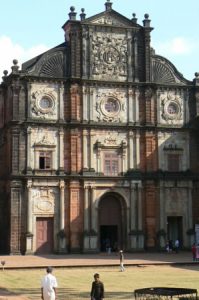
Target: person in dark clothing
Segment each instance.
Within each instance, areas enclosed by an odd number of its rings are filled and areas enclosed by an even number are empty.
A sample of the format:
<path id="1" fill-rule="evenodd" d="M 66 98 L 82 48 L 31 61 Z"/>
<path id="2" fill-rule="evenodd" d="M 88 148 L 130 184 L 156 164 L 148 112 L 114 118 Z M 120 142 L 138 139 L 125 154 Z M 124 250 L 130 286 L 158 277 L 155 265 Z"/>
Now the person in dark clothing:
<path id="1" fill-rule="evenodd" d="M 90 293 L 91 297 L 91 300 L 103 300 L 104 298 L 104 284 L 100 281 L 100 277 L 98 273 L 94 274 L 94 281 L 92 282 L 91 295 Z"/>

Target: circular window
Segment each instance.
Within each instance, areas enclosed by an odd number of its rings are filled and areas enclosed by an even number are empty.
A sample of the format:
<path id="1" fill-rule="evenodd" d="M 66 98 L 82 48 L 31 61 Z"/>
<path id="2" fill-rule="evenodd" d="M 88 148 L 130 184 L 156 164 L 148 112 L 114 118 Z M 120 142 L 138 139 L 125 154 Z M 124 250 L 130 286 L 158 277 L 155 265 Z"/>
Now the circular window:
<path id="1" fill-rule="evenodd" d="M 116 99 L 110 98 L 108 98 L 105 103 L 104 106 L 106 112 L 109 113 L 115 113 L 119 111 L 119 103 Z"/>
<path id="2" fill-rule="evenodd" d="M 176 103 L 172 102 L 167 106 L 167 113 L 171 115 L 177 114 L 179 110 L 178 107 L 178 105 Z"/>
<path id="3" fill-rule="evenodd" d="M 47 97 L 42 97 L 44 98 L 41 98 L 39 102 L 39 106 L 43 109 L 48 109 L 52 108 L 53 104 L 51 99 Z"/>

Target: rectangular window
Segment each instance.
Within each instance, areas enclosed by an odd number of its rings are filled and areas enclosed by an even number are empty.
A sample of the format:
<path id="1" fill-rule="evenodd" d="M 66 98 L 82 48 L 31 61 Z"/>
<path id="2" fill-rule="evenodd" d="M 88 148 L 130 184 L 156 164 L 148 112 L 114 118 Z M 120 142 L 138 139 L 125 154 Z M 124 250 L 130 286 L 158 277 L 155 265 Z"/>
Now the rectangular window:
<path id="1" fill-rule="evenodd" d="M 51 164 L 52 156 L 51 152 L 40 152 L 39 155 L 39 169 L 51 169 Z"/>
<path id="2" fill-rule="evenodd" d="M 175 172 L 179 171 L 180 169 L 180 155 L 178 154 L 168 154 L 168 171 Z"/>
<path id="3" fill-rule="evenodd" d="M 119 171 L 119 166 L 118 155 L 115 153 L 104 153 L 104 174 L 106 175 L 110 175 L 114 176 L 118 175 Z"/>

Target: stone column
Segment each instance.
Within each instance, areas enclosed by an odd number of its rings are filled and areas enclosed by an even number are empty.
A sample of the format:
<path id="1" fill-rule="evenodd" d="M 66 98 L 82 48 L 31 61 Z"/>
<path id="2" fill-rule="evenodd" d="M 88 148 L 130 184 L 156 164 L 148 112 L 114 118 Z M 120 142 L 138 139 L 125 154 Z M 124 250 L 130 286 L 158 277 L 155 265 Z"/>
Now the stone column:
<path id="1" fill-rule="evenodd" d="M 29 120 L 31 117 L 31 85 L 29 82 L 27 85 L 27 114 Z"/>
<path id="2" fill-rule="evenodd" d="M 88 132 L 87 130 L 83 130 L 83 169 L 87 169 L 86 170 L 88 169 Z"/>
<path id="3" fill-rule="evenodd" d="M 129 131 L 129 169 L 133 169 L 135 167 L 134 164 L 134 143 L 133 138 L 134 140 L 134 135 L 133 131 Z"/>
<path id="4" fill-rule="evenodd" d="M 160 221 L 160 229 L 164 229 L 166 232 L 166 224 L 165 215 L 165 211 L 164 202 L 165 204 L 164 197 L 165 192 L 164 190 L 164 186 L 163 182 L 160 182 L 160 196 L 159 194 L 160 200 L 159 199 L 160 203 L 160 213 L 159 211 L 160 217 L 159 215 Z"/>
<path id="5" fill-rule="evenodd" d="M 193 225 L 192 221 L 193 223 L 193 218 L 192 203 L 192 182 L 190 182 L 189 181 L 187 190 L 188 206 L 188 224 L 189 228 L 188 229 L 192 228 L 193 227 L 192 223 Z"/>
<path id="6" fill-rule="evenodd" d="M 135 250 L 137 247 L 137 210 L 137 183 L 136 183 L 133 181 L 132 180 L 130 187 L 130 248 L 131 250 Z"/>
<path id="7" fill-rule="evenodd" d="M 33 212 L 32 193 L 32 180 L 28 180 L 27 185 L 28 198 L 27 201 L 27 225 L 26 242 L 26 254 L 33 254 L 33 223 L 32 225 L 33 217 Z"/>
<path id="8" fill-rule="evenodd" d="M 133 72 L 132 63 L 132 33 L 130 29 L 128 29 L 127 32 L 127 50 L 129 54 L 128 57 L 128 65 L 127 63 L 128 71 L 128 82 L 132 82 L 132 70 Z"/>
<path id="9" fill-rule="evenodd" d="M 94 167 L 94 153 L 93 148 L 94 144 L 93 140 L 95 135 L 95 132 L 91 130 L 90 133 L 90 169 L 94 169 L 92 170 L 96 169 Z"/>
<path id="10" fill-rule="evenodd" d="M 159 205 L 160 209 L 159 214 L 159 230 L 164 230 L 166 234 L 167 230 L 167 222 L 165 212 L 165 191 L 164 182 L 160 181 L 159 198 Z M 165 248 L 166 240 L 166 236 L 162 234 L 160 235 L 159 236 L 159 244 L 160 248 L 164 249 Z"/>
<path id="11" fill-rule="evenodd" d="M 99 235 L 98 232 L 98 226 L 97 228 L 98 220 L 97 209 L 95 203 L 95 189 L 92 185 L 90 188 L 91 198 L 91 226 L 90 243 L 90 250 L 95 252 L 96 250 L 97 252 L 97 239 Z"/>
<path id="12" fill-rule="evenodd" d="M 90 88 L 90 105 L 89 109 L 90 115 L 89 121 L 93 122 L 91 121 L 93 121 L 93 117 L 94 103 L 93 104 L 94 94 L 93 96 L 94 92 L 94 89 L 92 88 Z"/>
<path id="13" fill-rule="evenodd" d="M 143 229 L 142 226 L 142 218 L 143 220 L 142 211 L 142 190 L 141 183 L 138 183 L 138 187 L 137 185 L 138 191 L 138 196 L 137 194 L 138 198 L 138 230 L 142 230 Z"/>
<path id="14" fill-rule="evenodd" d="M 135 230 L 136 230 L 136 221 L 137 217 L 136 215 L 137 211 L 136 208 L 136 204 L 137 198 L 136 191 L 135 187 L 136 189 L 135 183 L 131 182 L 130 191 L 130 216 L 131 214 L 130 221 L 130 231 Z"/>
<path id="15" fill-rule="evenodd" d="M 27 150 L 26 148 L 27 156 L 27 165 L 26 169 L 27 174 L 31 174 L 32 173 L 31 158 L 31 153 L 32 149 L 31 140 L 32 131 L 31 127 L 28 127 L 27 130 Z"/>
<path id="16" fill-rule="evenodd" d="M 144 249 L 144 242 L 143 225 L 143 220 L 142 203 L 142 189 L 141 182 L 139 182 L 137 188 L 137 197 L 138 197 L 137 201 L 138 213 L 137 211 L 138 217 L 138 249 Z"/>
<path id="17" fill-rule="evenodd" d="M 138 132 L 136 132 L 136 168 L 139 169 L 140 167 L 140 133 Z"/>
<path id="18" fill-rule="evenodd" d="M 127 161 L 126 156 L 127 158 L 126 147 L 127 149 L 126 144 L 125 142 L 122 142 L 122 173 L 125 173 L 127 170 Z"/>
<path id="19" fill-rule="evenodd" d="M 66 245 L 66 240 L 65 223 L 65 184 L 64 180 L 60 180 L 59 186 L 60 188 L 60 207 L 59 224 L 59 233 L 58 237 L 59 249 L 59 253 L 65 253 L 67 252 Z"/>
<path id="20" fill-rule="evenodd" d="M 139 82 L 139 77 L 138 62 L 138 39 L 136 35 L 134 38 L 134 82 Z"/>
<path id="21" fill-rule="evenodd" d="M 63 128 L 60 128 L 59 131 L 59 173 L 62 174 L 64 173 L 64 132 Z"/>
<path id="22" fill-rule="evenodd" d="M 60 227 L 59 229 L 61 230 L 65 228 L 65 200 L 64 202 L 65 196 L 65 184 L 64 180 L 60 180 Z"/>
<path id="23" fill-rule="evenodd" d="M 138 87 L 135 91 L 135 107 L 134 105 L 135 109 L 135 122 L 138 123 L 139 123 L 139 90 Z"/>
<path id="24" fill-rule="evenodd" d="M 10 192 L 11 202 L 10 213 L 11 217 L 10 226 L 10 254 L 14 255 L 21 254 L 21 235 L 22 209 L 21 197 L 22 191 L 22 185 L 21 181 L 13 180 L 10 185 Z"/>
<path id="25" fill-rule="evenodd" d="M 84 232 L 89 232 L 89 199 L 88 186 L 85 186 L 84 189 Z"/>
<path id="26" fill-rule="evenodd" d="M 63 98 L 64 94 L 64 87 L 63 83 L 61 83 L 59 89 L 59 119 L 62 121 L 64 121 L 64 96 Z"/>
<path id="27" fill-rule="evenodd" d="M 83 78 L 87 78 L 88 77 L 87 70 L 87 47 L 88 33 L 87 28 L 83 26 L 82 35 L 82 50 L 83 56 L 82 67 L 83 75 L 82 73 Z"/>
<path id="28" fill-rule="evenodd" d="M 133 90 L 131 89 L 130 88 L 128 92 L 129 100 L 128 115 L 128 119 L 129 123 L 133 123 L 135 122 L 134 117 L 134 111 L 135 107 L 133 107 Z"/>
<path id="29" fill-rule="evenodd" d="M 88 88 L 84 86 L 83 89 L 83 121 L 88 122 Z"/>

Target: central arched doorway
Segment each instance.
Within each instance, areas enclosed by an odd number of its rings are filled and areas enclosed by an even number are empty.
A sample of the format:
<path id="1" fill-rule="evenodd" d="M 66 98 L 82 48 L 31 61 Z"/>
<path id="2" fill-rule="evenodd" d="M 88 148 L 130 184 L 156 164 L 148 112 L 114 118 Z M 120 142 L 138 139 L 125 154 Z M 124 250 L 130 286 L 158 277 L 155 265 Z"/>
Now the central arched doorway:
<path id="1" fill-rule="evenodd" d="M 99 206 L 99 231 L 100 235 L 99 240 L 99 248 L 101 252 L 107 251 L 107 248 L 111 248 L 112 251 L 116 251 L 119 249 L 125 248 L 125 230 L 126 224 L 125 220 L 126 220 L 125 216 L 124 203 L 123 199 L 118 194 L 114 193 L 109 193 L 104 195 L 100 201 Z"/>

